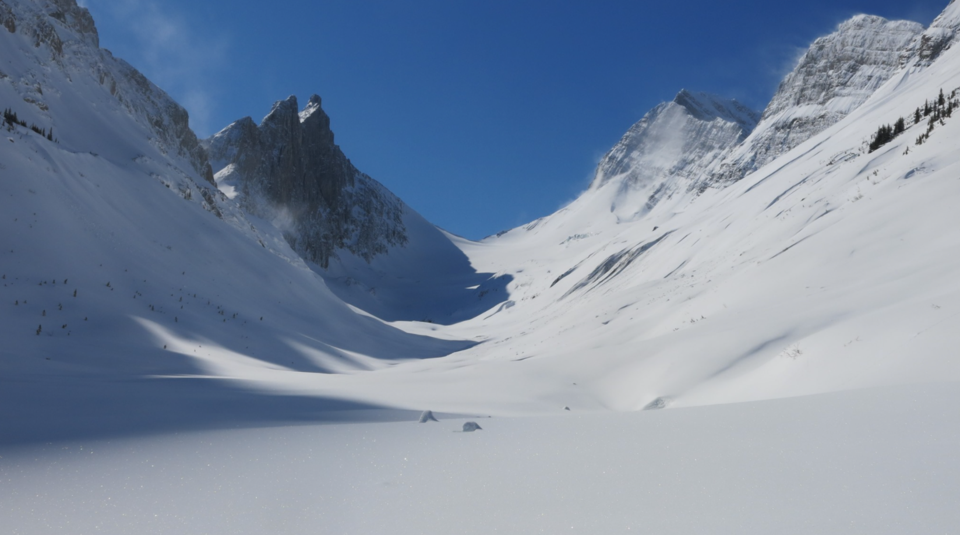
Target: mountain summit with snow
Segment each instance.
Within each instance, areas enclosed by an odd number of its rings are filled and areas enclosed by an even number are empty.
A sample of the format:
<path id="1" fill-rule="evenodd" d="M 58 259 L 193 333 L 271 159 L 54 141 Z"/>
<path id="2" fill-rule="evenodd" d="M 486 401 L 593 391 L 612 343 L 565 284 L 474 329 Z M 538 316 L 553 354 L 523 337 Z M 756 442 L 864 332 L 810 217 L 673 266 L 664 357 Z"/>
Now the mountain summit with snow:
<path id="1" fill-rule="evenodd" d="M 683 89 L 673 101 L 659 105 L 631 128 L 614 148 L 605 155 L 599 164 L 590 189 L 615 188 L 617 192 L 613 210 L 625 218 L 636 218 L 653 208 L 661 199 L 682 191 L 694 189 L 725 156 L 745 139 L 756 126 L 760 114 L 736 102 L 704 93 L 691 93 Z"/>

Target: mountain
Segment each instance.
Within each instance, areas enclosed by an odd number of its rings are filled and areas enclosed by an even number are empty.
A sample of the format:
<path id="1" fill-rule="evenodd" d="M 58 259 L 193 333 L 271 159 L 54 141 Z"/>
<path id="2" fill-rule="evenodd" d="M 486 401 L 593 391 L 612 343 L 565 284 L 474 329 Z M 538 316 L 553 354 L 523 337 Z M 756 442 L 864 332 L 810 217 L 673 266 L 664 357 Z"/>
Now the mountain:
<path id="1" fill-rule="evenodd" d="M 462 352 L 458 359 L 475 365 L 460 377 L 460 390 L 500 384 L 499 367 L 512 366 L 511 385 L 536 385 L 540 407 L 637 410 L 761 399 L 912 382 L 958 380 L 960 372 L 944 351 L 960 342 L 947 326 L 960 305 L 956 272 L 960 235 L 948 221 L 959 191 L 954 172 L 960 161 L 951 148 L 960 132 L 950 109 L 960 90 L 960 50 L 949 46 L 926 65 L 924 49 L 910 48 L 923 39 L 922 26 L 858 16 L 841 25 L 837 33 L 815 42 L 795 71 L 787 77 L 757 127 L 741 141 L 734 136 L 719 154 L 693 164 L 716 170 L 717 161 L 747 163 L 737 181 L 718 181 L 711 175 L 685 174 L 684 153 L 703 146 L 702 128 L 689 128 L 678 144 L 666 143 L 653 127 L 671 111 L 681 118 L 667 134 L 697 123 L 674 102 L 661 105 L 634 127 L 598 167 L 598 179 L 573 203 L 550 216 L 465 248 L 477 269 L 513 275 L 509 303 L 484 319 L 485 343 Z M 904 133 L 871 153 L 868 148 L 880 127 L 891 124 L 906 117 Z M 942 89 L 946 96 L 944 111 L 914 120 L 915 108 L 937 99 Z M 938 21 L 944 25 L 957 6 L 952 3 Z M 716 187 L 688 189 L 701 180 Z M 662 186 L 674 196 L 651 195 Z M 550 386 L 539 377 L 556 377 Z"/>
<path id="2" fill-rule="evenodd" d="M 213 183 L 212 173 L 198 139 L 190 128 L 186 111 L 130 65 L 99 48 L 99 36 L 88 10 L 78 6 L 74 0 L 54 0 L 28 3 L 0 1 L 0 23 L 10 36 L 20 36 L 26 46 L 20 50 L 32 48 L 38 64 L 24 65 L 24 55 L 11 50 L 7 56 L 11 61 L 0 72 L 0 79 L 8 80 L 7 92 L 3 97 L 7 105 L 44 128 L 57 126 L 55 108 L 59 106 L 72 106 L 80 112 L 89 112 L 81 119 L 89 121 L 87 132 L 96 128 L 110 130 L 113 126 L 102 117 L 89 113 L 90 103 L 76 102 L 74 94 L 60 92 L 60 83 L 80 76 L 85 81 L 92 79 L 110 95 L 111 104 L 116 103 L 154 136 L 152 143 L 164 154 L 171 154 L 188 162 L 188 169 L 204 181 Z M 85 149 L 96 141 L 82 134 L 72 137 L 74 124 L 67 127 L 59 137 L 80 149 Z M 51 73 L 40 67 L 47 65 L 55 68 Z M 44 87 L 54 91 L 44 94 Z"/>
<path id="3" fill-rule="evenodd" d="M 295 96 L 278 102 L 258 126 L 248 117 L 232 124 L 205 142 L 215 167 L 217 182 L 239 200 L 241 206 L 251 213 L 274 222 L 283 230 L 292 247 L 308 259 L 326 268 L 341 248 L 368 261 L 392 247 L 406 245 L 407 238 L 402 216 L 403 208 L 400 200 L 368 176 L 358 171 L 335 143 L 329 117 L 322 110 L 320 97 L 314 95 L 303 110 L 299 111 Z"/>
<path id="4" fill-rule="evenodd" d="M 474 343 L 408 333 L 355 310 L 341 300 L 289 244 L 282 229 L 250 213 L 215 188 L 206 153 L 188 126 L 188 113 L 137 71 L 98 46 L 97 32 L 87 10 L 70 1 L 2 1 L 0 107 L 10 112 L 0 131 L 0 190 L 0 268 L 2 401 L 5 436 L 15 440 L 231 425 L 236 422 L 301 418 L 329 405 L 324 395 L 280 400 L 243 385 L 263 368 L 306 377 L 329 373 L 357 373 L 405 360 L 444 356 Z M 218 380 L 227 361 L 248 369 L 228 381 Z M 318 132 L 324 127 L 319 115 L 308 123 Z M 332 406 L 349 406 L 342 396 Z"/>
<path id="5" fill-rule="evenodd" d="M 588 191 L 558 213 L 481 242 L 462 240 L 432 225 L 351 163 L 337 146 L 319 98 L 282 100 L 259 124 L 247 117 L 202 144 L 189 131 L 187 113 L 129 66 L 100 49 L 87 12 L 70 1 L 3 2 L 2 69 L 0 100 L 28 125 L 8 124 L 0 148 L 2 214 L 9 214 L 0 241 L 6 311 L 0 329 L 5 376 L 15 378 L 4 399 L 36 400 L 16 423 L 57 421 L 67 430 L 90 423 L 75 412 L 41 403 L 44 396 L 92 400 L 76 407 L 100 408 L 119 398 L 146 412 L 176 399 L 184 425 L 215 422 L 225 414 L 184 408 L 205 396 L 245 406 L 265 402 L 264 392 L 294 400 L 286 409 L 307 419 L 316 397 L 398 408 L 502 415 L 702 405 L 960 377 L 945 349 L 957 344 L 949 318 L 959 307 L 955 251 L 960 242 L 951 222 L 959 132 L 951 110 L 960 80 L 960 48 L 945 46 L 931 55 L 920 26 L 859 15 L 813 45 L 762 116 L 733 101 L 687 90 L 649 112 L 603 159 Z M 871 153 L 868 148 L 878 129 L 907 117 L 903 133 Z M 945 90 L 945 106 L 916 122 L 912 113 Z M 730 163 L 748 162 L 739 180 L 715 180 Z M 944 33 L 957 6 L 952 3 L 937 24 Z"/>
<path id="6" fill-rule="evenodd" d="M 412 320 L 448 323 L 471 317 L 505 300 L 504 280 L 493 274 L 476 273 L 465 254 L 454 244 L 459 239 L 435 227 L 379 183 L 356 168 L 335 143 L 329 117 L 321 108 L 321 98 L 315 94 L 301 111 L 294 96 L 278 102 L 258 126 L 250 117 L 235 122 L 205 141 L 214 168 L 219 189 L 247 213 L 271 222 L 342 300 L 387 321 Z"/>
<path id="7" fill-rule="evenodd" d="M 877 16 L 858 15 L 840 25 L 834 33 L 816 40 L 802 57 L 793 71 L 784 79 L 764 112 L 759 125 L 749 138 L 728 157 L 709 183 L 722 184 L 740 179 L 833 125 L 859 107 L 899 70 L 903 53 L 924 31 L 922 24 L 906 21 L 889 21 Z"/>
<path id="8" fill-rule="evenodd" d="M 615 147 L 605 155 L 599 164 L 590 190 L 613 186 L 618 190 L 616 206 L 612 209 L 625 217 L 636 217 L 650 210 L 663 198 L 694 187 L 700 178 L 707 175 L 731 150 L 742 142 L 757 125 L 759 114 L 733 100 L 727 100 L 704 93 L 692 93 L 683 89 L 672 102 L 661 104 L 632 126 Z M 636 206 L 637 194 L 640 190 L 648 196 L 644 204 Z"/>

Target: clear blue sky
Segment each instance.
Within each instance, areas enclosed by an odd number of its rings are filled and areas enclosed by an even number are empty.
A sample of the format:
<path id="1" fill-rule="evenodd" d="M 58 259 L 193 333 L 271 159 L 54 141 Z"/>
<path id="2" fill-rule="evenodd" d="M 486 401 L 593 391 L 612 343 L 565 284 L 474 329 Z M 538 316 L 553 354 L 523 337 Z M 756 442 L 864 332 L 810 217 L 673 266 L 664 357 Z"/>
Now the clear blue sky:
<path id="1" fill-rule="evenodd" d="M 80 0 L 94 13 L 103 45 L 141 70 L 187 108 L 198 135 L 207 136 L 244 115 L 259 121 L 275 101 L 294 94 L 304 103 L 312 93 L 320 94 L 340 146 L 357 167 L 380 181 L 433 223 L 474 240 L 552 213 L 586 188 L 597 161 L 642 114 L 683 88 L 718 93 L 761 110 L 805 47 L 857 12 L 911 19 L 928 25 L 949 0 L 811 0 L 784 2 L 761 0 L 611 1 L 560 2 L 512 0 L 459 1 L 455 0 L 280 0 L 254 2 L 241 0 Z"/>

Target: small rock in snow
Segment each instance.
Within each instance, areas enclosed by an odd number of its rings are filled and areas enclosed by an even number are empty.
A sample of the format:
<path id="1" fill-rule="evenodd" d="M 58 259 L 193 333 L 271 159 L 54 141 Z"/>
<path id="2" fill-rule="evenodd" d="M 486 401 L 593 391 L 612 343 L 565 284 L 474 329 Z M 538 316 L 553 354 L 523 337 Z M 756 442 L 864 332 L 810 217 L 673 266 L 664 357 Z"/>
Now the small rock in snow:
<path id="1" fill-rule="evenodd" d="M 431 410 L 425 410 L 421 415 L 419 419 L 419 423 L 426 423 L 430 421 L 438 422 L 437 418 L 433 414 Z"/>
<path id="2" fill-rule="evenodd" d="M 463 432 L 472 432 L 476 430 L 482 430 L 482 428 L 475 422 L 470 421 L 472 422 L 467 422 L 463 424 Z"/>

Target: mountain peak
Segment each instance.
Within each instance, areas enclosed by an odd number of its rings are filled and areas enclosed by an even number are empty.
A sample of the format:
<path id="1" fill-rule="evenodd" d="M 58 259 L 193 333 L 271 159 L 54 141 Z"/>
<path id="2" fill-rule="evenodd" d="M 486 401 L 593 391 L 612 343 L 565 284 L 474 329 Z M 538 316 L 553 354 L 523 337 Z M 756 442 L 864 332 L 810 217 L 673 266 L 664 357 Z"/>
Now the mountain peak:
<path id="1" fill-rule="evenodd" d="M 735 101 L 706 93 L 681 90 L 673 101 L 661 104 L 648 113 L 627 132 L 616 146 L 600 161 L 592 188 L 599 188 L 608 183 L 617 183 L 622 191 L 631 191 L 653 187 L 662 193 L 687 189 L 695 178 L 701 176 L 731 149 L 747 137 L 756 125 L 760 114 Z M 657 199 L 644 200 L 650 209 L 657 203 Z M 644 210 L 642 206 L 629 206 L 626 211 Z M 624 198 L 621 204 L 631 204 L 632 200 Z"/>
<path id="2" fill-rule="evenodd" d="M 291 95 L 285 99 L 277 101 L 273 106 L 269 115 L 272 115 L 276 113 L 288 113 L 292 109 L 296 114 L 299 108 L 297 99 L 295 95 Z"/>

